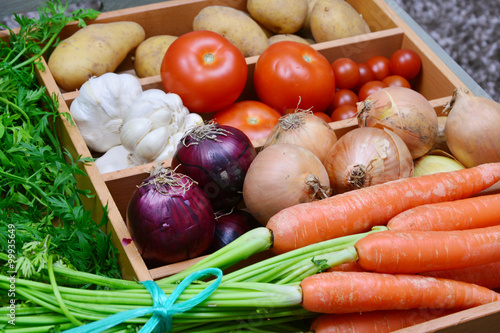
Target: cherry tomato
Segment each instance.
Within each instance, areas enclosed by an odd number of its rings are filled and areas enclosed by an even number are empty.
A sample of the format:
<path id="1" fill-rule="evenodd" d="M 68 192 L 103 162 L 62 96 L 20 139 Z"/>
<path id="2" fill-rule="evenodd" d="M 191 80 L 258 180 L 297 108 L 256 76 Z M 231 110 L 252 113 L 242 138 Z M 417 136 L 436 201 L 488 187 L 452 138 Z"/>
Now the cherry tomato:
<path id="1" fill-rule="evenodd" d="M 360 74 L 360 78 L 358 84 L 352 89 L 357 92 L 364 84 L 370 81 L 376 80 L 375 75 L 369 66 L 365 63 L 357 63 L 359 70 Z"/>
<path id="2" fill-rule="evenodd" d="M 254 76 L 254 85 L 259 100 L 284 114 L 287 109 L 295 109 L 298 105 L 299 109 L 310 109 L 314 112 L 324 112 L 331 103 L 335 89 L 335 79 L 333 70 L 329 61 L 321 54 L 310 46 L 302 43 L 290 41 L 282 41 L 270 45 L 261 53 L 255 65 Z"/>
<path id="3" fill-rule="evenodd" d="M 360 74 L 358 66 L 354 61 L 348 58 L 339 58 L 332 62 L 332 66 L 335 76 L 335 83 L 337 89 L 350 89 L 354 88 L 359 81 L 360 77 Z"/>
<path id="4" fill-rule="evenodd" d="M 411 89 L 411 86 L 408 80 L 402 76 L 400 75 L 390 75 L 382 80 L 382 82 L 383 82 L 389 86 L 394 86 L 403 87 Z"/>
<path id="5" fill-rule="evenodd" d="M 381 56 L 375 56 L 371 58 L 365 63 L 370 67 L 375 76 L 375 80 L 379 80 L 380 81 L 391 74 L 390 69 L 389 63 L 389 59 L 387 57 Z"/>
<path id="6" fill-rule="evenodd" d="M 352 105 L 342 105 L 334 110 L 331 116 L 332 121 L 337 121 L 352 118 L 356 116 L 357 114 L 357 107 Z"/>
<path id="7" fill-rule="evenodd" d="M 357 95 L 354 91 L 347 89 L 340 89 L 335 92 L 332 102 L 329 107 L 327 113 L 331 114 L 334 110 L 343 105 L 351 105 L 356 106 L 356 104 L 359 100 Z"/>
<path id="8" fill-rule="evenodd" d="M 394 74 L 400 75 L 409 80 L 414 78 L 420 73 L 421 67 L 421 60 L 419 56 L 415 51 L 408 49 L 400 49 L 393 53 L 390 59 L 390 69 L 393 75 Z"/>
<path id="9" fill-rule="evenodd" d="M 327 123 L 328 123 L 332 122 L 332 118 L 331 120 L 330 116 L 323 112 L 314 112 L 313 114 L 318 117 L 322 119 Z"/>
<path id="10" fill-rule="evenodd" d="M 161 80 L 165 91 L 178 94 L 187 108 L 192 112 L 205 113 L 219 110 L 235 102 L 243 90 L 246 84 L 248 72 L 245 58 L 242 52 L 228 40 L 221 35 L 211 31 L 194 31 L 182 35 L 173 42 L 168 49 L 161 64 Z"/>
<path id="11" fill-rule="evenodd" d="M 269 106 L 259 101 L 246 100 L 234 103 L 223 109 L 218 111 L 213 115 L 212 119 L 222 125 L 228 125 L 237 128 L 246 134 L 250 140 L 254 140 L 269 136 L 270 132 L 278 122 L 281 115 L 280 113 Z"/>
<path id="12" fill-rule="evenodd" d="M 359 93 L 358 91 L 358 95 L 359 101 L 363 101 L 370 95 L 376 91 L 384 88 L 388 85 L 381 81 L 376 80 L 374 81 L 370 81 L 366 83 L 361 87 Z"/>

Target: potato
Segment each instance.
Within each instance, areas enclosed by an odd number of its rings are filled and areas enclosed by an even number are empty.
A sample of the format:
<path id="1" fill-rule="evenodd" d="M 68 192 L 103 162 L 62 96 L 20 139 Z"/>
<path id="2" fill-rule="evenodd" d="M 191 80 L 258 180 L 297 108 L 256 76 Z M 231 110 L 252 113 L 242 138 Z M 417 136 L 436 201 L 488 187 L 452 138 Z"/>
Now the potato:
<path id="1" fill-rule="evenodd" d="M 113 72 L 125 58 L 129 52 L 139 45 L 145 38 L 145 32 L 141 25 L 134 22 L 125 21 L 117 22 L 97 24 L 91 24 L 79 30 L 71 36 L 63 41 L 55 48 L 48 61 L 48 66 L 60 88 L 67 91 L 72 91 L 78 89 L 92 76 L 99 76 L 108 72 Z"/>
<path id="2" fill-rule="evenodd" d="M 302 27 L 301 32 L 302 34 L 308 36 L 308 37 L 312 37 L 312 35 L 310 29 L 310 19 L 312 11 L 313 8 L 317 1 L 318 0 L 307 0 L 308 6 L 308 11 Z"/>
<path id="3" fill-rule="evenodd" d="M 177 37 L 178 36 L 164 35 L 149 37 L 141 43 L 137 48 L 135 52 L 134 69 L 138 77 L 145 77 L 159 75 L 162 61 L 165 54 L 168 48 Z"/>
<path id="4" fill-rule="evenodd" d="M 293 41 L 303 43 L 308 45 L 312 44 L 307 40 L 297 35 L 293 34 L 276 34 L 268 39 L 268 44 L 270 45 L 277 42 L 282 41 Z"/>
<path id="5" fill-rule="evenodd" d="M 370 29 L 367 23 L 357 11 L 348 3 L 343 0 L 318 0 L 312 10 L 310 20 L 310 27 L 313 37 L 317 43 L 369 33 Z"/>
<path id="6" fill-rule="evenodd" d="M 308 9 L 307 0 L 247 0 L 247 10 L 254 19 L 273 32 L 281 34 L 292 34 L 300 30 L 307 15 Z"/>
<path id="7" fill-rule="evenodd" d="M 193 30 L 209 30 L 220 34 L 233 43 L 237 48 L 241 50 L 245 57 L 259 55 L 267 46 L 267 42 L 268 38 L 266 34 L 256 21 L 251 18 L 249 14 L 231 7 L 223 6 L 208 6 L 201 10 L 194 19 L 193 24 Z"/>

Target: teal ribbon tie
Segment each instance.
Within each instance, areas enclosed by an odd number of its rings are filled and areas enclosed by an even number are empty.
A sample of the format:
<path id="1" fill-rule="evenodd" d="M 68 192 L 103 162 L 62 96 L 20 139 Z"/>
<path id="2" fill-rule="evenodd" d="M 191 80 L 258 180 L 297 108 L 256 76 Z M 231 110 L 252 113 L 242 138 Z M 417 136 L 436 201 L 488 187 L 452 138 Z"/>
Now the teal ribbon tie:
<path id="1" fill-rule="evenodd" d="M 65 331 L 67 333 L 98 333 L 122 323 L 128 320 L 152 314 L 151 317 L 141 329 L 138 333 L 149 333 L 153 331 L 156 333 L 170 332 L 172 329 L 172 323 L 173 315 L 187 311 L 191 309 L 209 297 L 219 286 L 222 280 L 222 271 L 217 268 L 208 268 L 193 273 L 189 275 L 184 279 L 180 283 L 168 297 L 159 286 L 155 282 L 150 280 L 141 282 L 152 295 L 153 303 L 152 307 L 142 308 L 124 311 L 94 322 Z M 185 301 L 174 304 L 177 299 L 188 286 L 196 280 L 200 280 L 210 275 L 218 277 L 198 294 Z"/>

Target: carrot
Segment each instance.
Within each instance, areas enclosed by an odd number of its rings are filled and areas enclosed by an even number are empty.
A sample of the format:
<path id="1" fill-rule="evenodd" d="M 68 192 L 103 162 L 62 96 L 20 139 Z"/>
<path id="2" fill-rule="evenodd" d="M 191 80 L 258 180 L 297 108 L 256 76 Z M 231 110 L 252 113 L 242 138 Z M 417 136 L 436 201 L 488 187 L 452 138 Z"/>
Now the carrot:
<path id="1" fill-rule="evenodd" d="M 500 224 L 500 194 L 494 194 L 469 198 L 453 201 L 422 205 L 405 211 L 395 216 L 387 223 L 387 227 L 392 230 L 433 230 L 437 231 L 442 230 L 461 230 L 493 226 Z"/>
<path id="2" fill-rule="evenodd" d="M 384 310 L 358 313 L 336 314 L 323 314 L 316 318 L 311 325 L 310 330 L 315 333 L 386 333 L 415 325 L 456 312 L 458 310 L 426 309 L 411 309 L 407 310 Z"/>
<path id="3" fill-rule="evenodd" d="M 347 262 L 339 265 L 333 266 L 327 269 L 328 272 L 338 271 L 349 272 L 363 272 L 364 270 L 359 266 L 357 262 Z"/>
<path id="4" fill-rule="evenodd" d="M 340 194 L 321 200 L 295 205 L 282 210 L 270 218 L 266 226 L 273 232 L 274 243 L 271 249 L 275 254 L 282 253 L 314 243 L 334 238 L 366 231 L 377 225 L 384 225 L 394 216 L 408 209 L 424 204 L 455 200 L 466 198 L 487 188 L 500 180 L 500 163 L 490 163 L 467 169 L 402 179 L 372 186 Z"/>
<path id="5" fill-rule="evenodd" d="M 388 273 L 420 273 L 428 271 L 463 268 L 500 261 L 500 225 L 491 227 L 454 231 L 384 231 L 367 235 L 356 242 L 355 246 L 358 256 L 358 263 L 363 270 Z"/>
<path id="6" fill-rule="evenodd" d="M 427 272 L 421 273 L 421 275 L 456 280 L 479 285 L 491 289 L 500 288 L 500 261 L 461 269 L 444 270 Z"/>
<path id="7" fill-rule="evenodd" d="M 308 311 L 320 313 L 349 313 L 382 310 L 399 310 L 423 308 L 436 309 L 465 309 L 500 300 L 500 294 L 483 287 L 463 282 L 417 275 L 401 274 L 394 275 L 390 274 L 367 272 L 324 272 L 305 278 L 300 284 L 303 296 L 302 307 Z"/>

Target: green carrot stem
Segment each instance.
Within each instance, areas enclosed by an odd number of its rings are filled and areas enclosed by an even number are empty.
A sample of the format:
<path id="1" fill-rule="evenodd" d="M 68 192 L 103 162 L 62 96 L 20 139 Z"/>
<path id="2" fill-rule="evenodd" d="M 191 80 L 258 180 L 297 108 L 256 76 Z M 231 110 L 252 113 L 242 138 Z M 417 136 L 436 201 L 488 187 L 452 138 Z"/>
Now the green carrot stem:
<path id="1" fill-rule="evenodd" d="M 161 287 L 165 284 L 170 284 L 181 280 L 190 274 L 194 272 L 205 268 L 216 267 L 223 270 L 249 257 L 254 254 L 262 252 L 269 249 L 272 244 L 272 235 L 270 230 L 264 227 L 260 227 L 251 230 L 217 251 L 209 255 L 185 270 L 172 276 L 163 278 L 156 282 Z"/>
<path id="2" fill-rule="evenodd" d="M 53 268 L 53 257 L 54 256 L 50 255 L 47 263 L 50 282 L 53 291 L 56 298 L 57 302 L 63 313 L 74 325 L 79 326 L 83 324 L 83 323 L 76 319 L 68 310 L 64 302 L 58 289 L 58 287 L 56 283 Z"/>
<path id="3" fill-rule="evenodd" d="M 54 325 L 47 325 L 45 326 L 29 327 L 15 328 L 15 326 L 11 326 L 14 328 L 7 328 L 3 331 L 1 332 L 8 333 L 44 333 L 51 332 L 51 330 L 54 330 Z M 61 331 L 62 331 L 75 327 L 72 323 L 67 323 L 65 324 L 58 324 L 57 328 Z"/>

